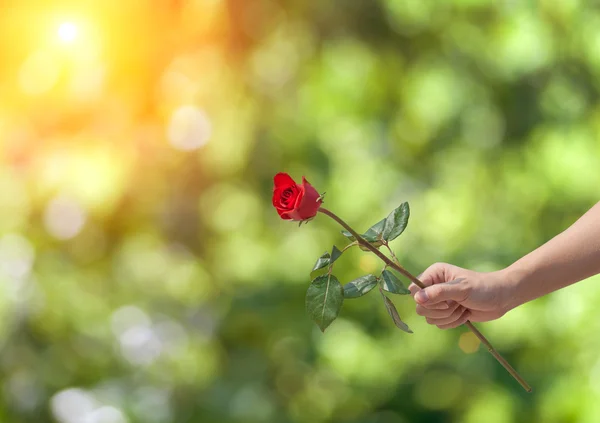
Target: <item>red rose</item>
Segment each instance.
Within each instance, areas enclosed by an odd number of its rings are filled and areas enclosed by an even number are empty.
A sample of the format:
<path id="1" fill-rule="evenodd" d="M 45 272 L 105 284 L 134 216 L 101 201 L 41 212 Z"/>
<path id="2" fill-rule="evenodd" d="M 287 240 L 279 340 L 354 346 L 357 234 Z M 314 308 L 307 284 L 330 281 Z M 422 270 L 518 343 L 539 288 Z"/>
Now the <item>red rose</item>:
<path id="1" fill-rule="evenodd" d="M 278 173 L 274 178 L 273 204 L 282 219 L 302 221 L 311 218 L 315 216 L 322 202 L 320 195 L 312 185 L 310 185 L 303 176 L 301 185 L 296 184 L 294 180 L 286 173 Z"/>

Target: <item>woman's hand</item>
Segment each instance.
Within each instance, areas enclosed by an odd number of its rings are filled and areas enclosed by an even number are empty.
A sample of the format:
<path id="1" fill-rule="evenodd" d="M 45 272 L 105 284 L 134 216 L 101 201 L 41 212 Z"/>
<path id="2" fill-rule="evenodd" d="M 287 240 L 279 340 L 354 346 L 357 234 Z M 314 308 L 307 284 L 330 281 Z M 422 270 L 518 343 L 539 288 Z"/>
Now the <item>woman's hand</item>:
<path id="1" fill-rule="evenodd" d="M 510 287 L 502 272 L 482 273 L 465 269 L 445 263 L 436 263 L 428 268 L 419 278 L 427 288 L 422 290 L 412 283 L 409 288 L 417 304 L 416 309 L 417 314 L 426 317 L 427 322 L 442 329 L 454 328 L 470 320 L 476 322 L 490 321 L 499 318 L 509 310 L 508 304 Z"/>

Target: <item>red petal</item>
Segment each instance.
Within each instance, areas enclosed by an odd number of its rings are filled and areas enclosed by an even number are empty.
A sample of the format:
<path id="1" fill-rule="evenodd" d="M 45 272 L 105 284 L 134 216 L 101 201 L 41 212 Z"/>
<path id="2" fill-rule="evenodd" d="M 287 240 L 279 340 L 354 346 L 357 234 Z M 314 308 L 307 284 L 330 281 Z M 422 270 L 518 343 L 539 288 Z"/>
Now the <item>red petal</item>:
<path id="1" fill-rule="evenodd" d="M 285 211 L 277 209 L 277 211 L 280 217 L 285 220 L 292 220 L 292 217 L 289 216 L 289 211 Z"/>
<path id="2" fill-rule="evenodd" d="M 274 184 L 275 188 L 284 187 L 288 187 L 292 185 L 296 185 L 295 181 L 286 173 L 279 173 L 275 175 L 274 180 Z"/>
<path id="3" fill-rule="evenodd" d="M 303 185 L 298 185 L 297 187 L 297 191 L 298 193 L 295 199 L 294 206 L 293 205 L 294 210 L 297 210 L 300 205 L 305 194 L 305 186 Z"/>
<path id="4" fill-rule="evenodd" d="M 283 212 L 280 216 L 281 218 L 287 220 L 295 220 L 297 221 L 304 220 L 295 209 L 290 211 Z"/>
<path id="5" fill-rule="evenodd" d="M 296 205 L 295 210 L 298 214 L 302 221 L 303 220 L 313 217 L 317 214 L 319 208 L 322 203 L 320 199 L 320 195 L 312 185 L 303 177 L 302 189 L 303 193 L 302 199 L 299 204 Z"/>
<path id="6" fill-rule="evenodd" d="M 272 201 L 273 206 L 279 209 L 288 210 L 292 210 L 295 206 L 298 196 L 302 195 L 298 193 L 301 191 L 301 186 L 295 185 L 288 187 L 276 187 L 273 194 Z M 292 193 L 287 200 L 283 198 L 283 194 L 287 189 L 291 189 Z"/>

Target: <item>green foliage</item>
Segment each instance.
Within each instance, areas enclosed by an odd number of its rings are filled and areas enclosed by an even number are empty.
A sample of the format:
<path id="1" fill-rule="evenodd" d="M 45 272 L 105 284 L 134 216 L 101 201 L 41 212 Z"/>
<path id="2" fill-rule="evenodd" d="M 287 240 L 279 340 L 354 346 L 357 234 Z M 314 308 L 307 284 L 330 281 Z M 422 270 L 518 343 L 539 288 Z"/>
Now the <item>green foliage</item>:
<path id="1" fill-rule="evenodd" d="M 378 222 L 368 229 L 364 234 L 360 234 L 362 238 L 371 243 L 376 243 L 381 240 L 381 235 L 385 225 L 386 219 L 382 219 L 382 220 Z M 349 239 L 353 241 L 356 240 L 349 231 L 343 230 L 341 233 Z"/>
<path id="2" fill-rule="evenodd" d="M 384 270 L 382 273 L 382 278 L 381 283 L 384 290 L 391 293 L 395 294 L 399 294 L 403 295 L 410 294 L 410 292 L 402 283 L 392 272 L 388 270 Z"/>
<path id="3" fill-rule="evenodd" d="M 323 268 L 329 266 L 329 265 L 331 261 L 331 256 L 329 252 L 325 252 L 323 255 L 318 258 L 312 270 L 313 272 Z"/>
<path id="4" fill-rule="evenodd" d="M 368 229 L 361 237 L 368 241 L 372 246 L 379 247 L 383 244 L 384 241 L 391 241 L 398 237 L 405 229 L 408 223 L 409 213 L 410 215 L 408 202 L 405 202 L 391 212 L 388 217 L 379 221 Z M 350 240 L 354 241 L 355 237 L 349 232 L 343 229 L 341 233 Z M 364 251 L 369 251 L 369 249 L 359 244 L 359 248 Z"/>
<path id="5" fill-rule="evenodd" d="M 344 298 L 357 298 L 362 296 L 366 294 L 372 290 L 378 283 L 378 279 L 374 275 L 370 274 L 355 279 L 348 283 L 343 286 L 343 290 Z"/>
<path id="6" fill-rule="evenodd" d="M 381 233 L 382 238 L 389 242 L 400 236 L 407 226 L 410 213 L 409 206 L 408 202 L 404 202 L 397 208 L 388 215 L 389 216 L 385 219 L 385 223 Z"/>
<path id="7" fill-rule="evenodd" d="M 382 220 L 376 223 L 363 234 L 360 234 L 362 238 L 369 242 L 373 247 L 379 247 L 383 244 L 381 236 L 385 222 L 385 219 Z M 356 239 L 350 232 L 343 230 L 341 233 L 349 239 L 353 241 Z M 359 244 L 359 248 L 364 251 L 370 251 L 365 247 L 363 245 Z"/>
<path id="8" fill-rule="evenodd" d="M 383 291 L 380 291 L 385 306 L 388 313 L 397 327 L 405 332 L 409 333 L 413 333 L 411 329 L 402 321 L 394 304 L 389 298 L 384 295 Z"/>
<path id="9" fill-rule="evenodd" d="M 322 332 L 336 319 L 342 306 L 344 296 L 342 286 L 335 276 L 329 274 L 317 277 L 309 286 L 306 295 L 305 305 L 307 312 L 313 321 L 318 325 Z"/>
<path id="10" fill-rule="evenodd" d="M 318 271 L 326 267 L 331 267 L 336 260 L 344 253 L 340 250 L 334 245 L 331 252 L 332 253 L 326 252 L 317 259 L 310 274 L 311 278 L 314 278 L 317 274 L 322 273 Z"/>
<path id="11" fill-rule="evenodd" d="M 340 251 L 335 245 L 332 247 L 332 251 L 330 257 L 329 263 L 330 267 L 342 254 L 342 251 Z"/>

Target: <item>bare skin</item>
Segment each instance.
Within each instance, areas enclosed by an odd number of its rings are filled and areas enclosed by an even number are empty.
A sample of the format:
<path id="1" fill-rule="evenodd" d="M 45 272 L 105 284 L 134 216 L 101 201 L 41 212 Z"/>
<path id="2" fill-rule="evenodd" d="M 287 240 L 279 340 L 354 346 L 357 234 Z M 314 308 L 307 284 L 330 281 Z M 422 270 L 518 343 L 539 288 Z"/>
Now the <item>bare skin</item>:
<path id="1" fill-rule="evenodd" d="M 497 319 L 515 307 L 600 273 L 600 203 L 598 203 L 566 230 L 510 266 L 500 271 L 485 273 L 465 269 L 445 263 L 437 263 L 429 267 L 419 278 L 428 288 L 421 290 L 412 283 L 409 288 L 417 304 L 416 313 L 427 318 L 427 322 L 442 329 L 454 328 L 468 321 L 481 322 Z"/>

